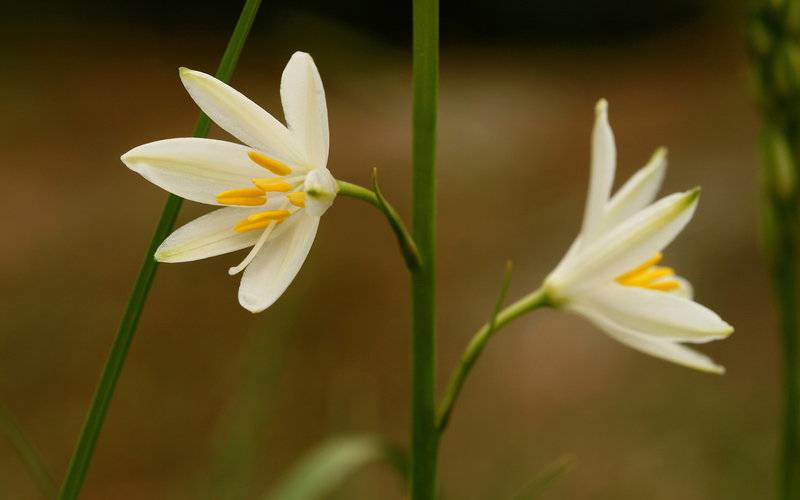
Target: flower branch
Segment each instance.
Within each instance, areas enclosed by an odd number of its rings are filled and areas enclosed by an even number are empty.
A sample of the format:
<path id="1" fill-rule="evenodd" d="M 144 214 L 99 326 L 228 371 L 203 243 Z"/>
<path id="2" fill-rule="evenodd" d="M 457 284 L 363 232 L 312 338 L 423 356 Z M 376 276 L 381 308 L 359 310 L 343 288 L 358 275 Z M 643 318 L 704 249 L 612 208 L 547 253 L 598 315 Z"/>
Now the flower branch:
<path id="1" fill-rule="evenodd" d="M 338 181 L 339 190 L 338 194 L 367 202 L 380 210 L 386 217 L 396 237 L 408 269 L 413 271 L 420 266 L 421 260 L 416 245 L 398 213 L 384 197 L 378 185 L 377 169 L 373 169 L 373 191 L 345 181 Z M 309 192 L 309 196 L 313 196 L 313 192 Z"/>
<path id="2" fill-rule="evenodd" d="M 500 293 L 491 319 L 473 336 L 461 357 L 459 364 L 451 376 L 448 386 L 437 413 L 436 428 L 439 434 L 443 433 L 447 426 L 456 401 L 470 372 L 489 341 L 497 331 L 515 319 L 527 313 L 550 304 L 549 298 L 544 288 L 538 289 L 507 307 L 501 310 L 510 282 L 512 267 L 512 262 L 508 261 Z"/>

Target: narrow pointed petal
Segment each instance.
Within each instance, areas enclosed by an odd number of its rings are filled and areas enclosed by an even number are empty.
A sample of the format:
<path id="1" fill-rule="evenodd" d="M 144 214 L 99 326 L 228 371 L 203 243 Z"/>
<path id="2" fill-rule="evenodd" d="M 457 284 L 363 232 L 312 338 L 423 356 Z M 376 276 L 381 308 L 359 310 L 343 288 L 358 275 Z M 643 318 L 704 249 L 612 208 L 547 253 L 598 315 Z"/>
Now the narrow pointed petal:
<path id="1" fill-rule="evenodd" d="M 293 280 L 304 262 L 313 243 L 320 219 L 302 211 L 291 218 L 299 218 L 290 228 L 280 233 L 264 246 L 244 271 L 239 290 L 239 302 L 245 308 L 254 313 L 262 311 L 271 306 L 284 292 Z"/>
<path id="2" fill-rule="evenodd" d="M 265 171 L 253 163 L 248 157 L 249 148 L 230 142 L 198 138 L 179 138 L 158 141 L 136 147 L 123 155 L 121 159 L 124 164 L 158 186 L 172 193 L 187 199 L 205 204 L 218 205 L 216 194 L 231 189 L 252 187 L 252 178 L 257 177 L 265 177 Z"/>
<path id="3" fill-rule="evenodd" d="M 725 371 L 724 367 L 717 364 L 709 357 L 673 341 L 648 335 L 628 329 L 604 317 L 579 312 L 597 327 L 616 340 L 632 348 L 649 355 L 684 366 L 706 372 L 718 374 L 723 374 Z"/>
<path id="4" fill-rule="evenodd" d="M 304 166 L 307 161 L 294 137 L 286 127 L 266 111 L 245 96 L 228 85 L 205 73 L 181 68 L 180 77 L 185 87 L 195 102 L 215 123 L 245 144 L 260 151 L 274 159 L 291 166 Z"/>
<path id="5" fill-rule="evenodd" d="M 587 197 L 581 234 L 584 243 L 588 244 L 597 236 L 603 219 L 604 209 L 609 197 L 613 183 L 616 164 L 616 152 L 614 136 L 608 121 L 607 110 L 607 102 L 601 99 L 596 106 L 596 117 L 592 137 L 590 183 Z"/>
<path id="6" fill-rule="evenodd" d="M 612 283 L 598 288 L 575 298 L 571 304 L 567 306 L 594 316 L 601 316 L 623 327 L 649 335 L 676 341 L 698 343 L 706 342 L 727 337 L 733 332 L 733 328 L 714 312 L 704 306 L 675 294 Z"/>
<path id="7" fill-rule="evenodd" d="M 608 203 L 605 208 L 603 221 L 601 225 L 601 231 L 607 230 L 615 226 L 653 202 L 662 184 L 666 171 L 666 149 L 660 148 L 654 154 L 648 163 L 632 176 L 617 192 Z"/>
<path id="8" fill-rule="evenodd" d="M 161 262 L 173 263 L 193 261 L 232 252 L 252 246 L 261 234 L 258 230 L 242 233 L 234 231 L 234 227 L 237 223 L 263 208 L 254 208 L 226 207 L 213 211 L 194 220 L 176 230 L 162 243 L 156 252 L 155 259 Z"/>
<path id="9" fill-rule="evenodd" d="M 618 276 L 647 260 L 668 245 L 682 230 L 694 214 L 699 198 L 699 188 L 683 193 L 678 193 L 665 197 L 629 218 L 591 244 L 583 245 L 579 254 L 572 258 L 569 266 L 563 266 L 551 275 L 547 280 L 555 293 L 561 296 L 570 296 L 600 283 L 610 282 Z"/>
<path id="10" fill-rule="evenodd" d="M 281 84 L 281 94 L 284 111 L 288 126 L 299 142 L 306 150 L 311 167 L 319 168 L 327 166 L 329 147 L 329 136 L 327 108 L 325 94 L 321 78 L 313 60 L 309 54 L 302 52 L 294 52 L 283 73 Z"/>

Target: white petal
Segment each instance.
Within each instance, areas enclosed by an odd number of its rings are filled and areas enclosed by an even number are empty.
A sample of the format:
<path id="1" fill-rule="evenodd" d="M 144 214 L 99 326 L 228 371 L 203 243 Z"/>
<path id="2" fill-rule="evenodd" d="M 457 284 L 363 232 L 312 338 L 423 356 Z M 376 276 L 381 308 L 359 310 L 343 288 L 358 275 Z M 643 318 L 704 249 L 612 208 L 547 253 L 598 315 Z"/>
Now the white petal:
<path id="1" fill-rule="evenodd" d="M 664 278 L 663 280 L 670 280 L 675 281 L 679 284 L 678 288 L 668 291 L 671 293 L 679 297 L 690 300 L 693 300 L 694 295 L 694 291 L 693 287 L 690 282 L 686 279 L 682 277 L 678 276 L 673 276 L 668 278 Z"/>
<path id="2" fill-rule="evenodd" d="M 607 334 L 616 340 L 632 348 L 644 353 L 681 365 L 710 373 L 723 374 L 726 370 L 707 356 L 670 340 L 650 336 L 625 328 L 604 317 L 588 315 L 582 312 L 580 313 Z"/>
<path id="3" fill-rule="evenodd" d="M 258 230 L 241 233 L 234 231 L 234 225 L 252 214 L 265 209 L 261 207 L 255 208 L 227 207 L 206 214 L 190 222 L 173 232 L 160 246 L 156 252 L 155 257 L 158 261 L 171 263 L 192 261 L 223 254 L 252 246 L 261 234 Z"/>
<path id="4" fill-rule="evenodd" d="M 583 245 L 579 254 L 571 260 L 570 266 L 563 266 L 554 271 L 547 280 L 554 294 L 563 297 L 575 294 L 600 283 L 608 282 L 650 258 L 669 244 L 680 232 L 693 216 L 699 197 L 699 188 L 682 193 L 678 193 L 665 197 L 629 218 L 591 244 Z"/>
<path id="5" fill-rule="evenodd" d="M 595 107 L 596 117 L 592 137 L 591 162 L 590 182 L 587 197 L 581 234 L 583 241 L 588 245 L 597 235 L 603 218 L 604 208 L 608 200 L 613 183 L 616 163 L 616 153 L 614 136 L 608 121 L 607 110 L 607 102 L 602 98 Z"/>
<path id="6" fill-rule="evenodd" d="M 308 214 L 303 210 L 291 217 L 299 218 L 296 223 L 278 235 L 263 248 L 244 271 L 239 290 L 239 303 L 253 313 L 265 310 L 279 298 L 293 280 L 306 258 L 314 240 L 320 219 Z"/>
<path id="7" fill-rule="evenodd" d="M 653 155 L 649 162 L 637 172 L 623 185 L 606 205 L 600 231 L 608 230 L 653 202 L 659 190 L 666 172 L 666 149 L 660 148 Z"/>
<path id="8" fill-rule="evenodd" d="M 734 329 L 714 312 L 697 303 L 670 293 L 611 283 L 581 295 L 565 306 L 593 315 L 604 317 L 611 321 L 628 329 L 650 335 L 677 341 L 699 343 L 728 337 Z"/>
<path id="9" fill-rule="evenodd" d="M 197 104 L 215 123 L 245 144 L 259 150 L 268 156 L 292 167 L 304 167 L 307 161 L 292 133 L 281 123 L 266 111 L 242 94 L 226 84 L 205 73 L 181 68 L 180 77 L 186 89 Z"/>
<path id="10" fill-rule="evenodd" d="M 216 194 L 225 190 L 254 187 L 251 180 L 256 177 L 268 177 L 272 175 L 264 169 L 256 165 L 246 156 L 250 149 L 241 145 L 224 141 L 196 138 L 178 138 L 158 141 L 136 147 L 123 155 L 121 159 L 127 166 L 161 188 L 184 198 L 201 203 L 217 205 Z"/>
<path id="11" fill-rule="evenodd" d="M 307 175 L 304 185 L 304 190 L 307 194 L 305 209 L 310 215 L 318 217 L 322 216 L 332 204 L 338 192 L 338 184 L 327 168 L 319 168 L 313 170 Z"/>
<path id="12" fill-rule="evenodd" d="M 311 168 L 326 167 L 328 158 L 329 142 L 328 119 L 326 101 L 323 85 L 320 76 L 313 60 L 309 54 L 295 51 L 283 72 L 281 84 L 281 95 L 285 116 L 288 126 L 306 152 Z"/>

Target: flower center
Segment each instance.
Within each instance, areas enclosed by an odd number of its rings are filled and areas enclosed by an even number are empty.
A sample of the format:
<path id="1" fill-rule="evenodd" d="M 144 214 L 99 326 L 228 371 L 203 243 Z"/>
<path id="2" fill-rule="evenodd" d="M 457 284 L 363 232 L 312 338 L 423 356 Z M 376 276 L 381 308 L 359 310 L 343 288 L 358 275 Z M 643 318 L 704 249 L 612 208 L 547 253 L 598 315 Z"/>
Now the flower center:
<path id="1" fill-rule="evenodd" d="M 284 193 L 286 201 L 281 209 L 275 210 L 269 210 L 252 214 L 235 225 L 234 230 L 238 232 L 244 232 L 267 228 L 272 224 L 276 225 L 294 213 L 286 209 L 290 204 L 298 208 L 305 207 L 305 192 L 297 190 L 304 180 L 306 176 L 284 177 L 292 173 L 292 168 L 278 161 L 268 157 L 256 151 L 249 151 L 248 159 L 279 177 L 256 178 L 252 179 L 255 188 L 232 189 L 221 192 L 216 195 L 217 202 L 224 205 L 235 206 L 257 206 L 264 205 L 267 201 L 270 193 Z"/>
<path id="2" fill-rule="evenodd" d="M 654 256 L 636 267 L 622 274 L 615 279 L 616 282 L 626 286 L 632 286 L 661 291 L 668 291 L 680 287 L 679 281 L 667 278 L 674 276 L 674 269 L 667 267 L 660 267 L 656 265 L 662 260 L 663 256 L 660 252 Z"/>

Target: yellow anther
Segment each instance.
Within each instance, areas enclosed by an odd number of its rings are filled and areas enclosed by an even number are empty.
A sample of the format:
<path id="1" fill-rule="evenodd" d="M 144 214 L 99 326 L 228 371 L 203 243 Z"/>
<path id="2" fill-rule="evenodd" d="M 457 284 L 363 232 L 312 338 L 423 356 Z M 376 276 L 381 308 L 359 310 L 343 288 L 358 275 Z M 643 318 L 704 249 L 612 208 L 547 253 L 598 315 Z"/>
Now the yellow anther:
<path id="1" fill-rule="evenodd" d="M 251 180 L 259 189 L 265 192 L 287 192 L 291 190 L 292 185 L 282 179 L 276 178 L 256 178 Z"/>
<path id="2" fill-rule="evenodd" d="M 262 190 L 253 188 L 247 188 L 245 189 L 236 189 L 224 191 L 217 194 L 217 198 L 240 197 L 260 197 L 264 196 L 264 192 Z"/>
<path id="3" fill-rule="evenodd" d="M 256 206 L 264 204 L 266 202 L 266 198 L 265 194 L 262 190 L 254 188 L 248 188 L 244 189 L 236 189 L 224 191 L 216 195 L 216 199 L 218 203 L 227 205 Z"/>
<path id="4" fill-rule="evenodd" d="M 291 173 L 292 169 L 288 166 L 280 162 L 255 151 L 248 152 L 248 156 L 253 162 L 277 175 L 283 176 Z"/>
<path id="5" fill-rule="evenodd" d="M 250 222 L 246 220 L 236 224 L 233 229 L 237 232 L 245 232 L 253 230 L 266 228 L 270 224 L 275 221 L 270 220 L 266 220 L 258 222 Z"/>
<path id="6" fill-rule="evenodd" d="M 287 218 L 291 213 L 287 210 L 268 210 L 270 211 L 259 212 L 251 215 L 247 217 L 246 221 L 253 222 L 257 222 L 266 220 L 269 221 L 279 221 Z"/>
<path id="7" fill-rule="evenodd" d="M 617 282 L 629 286 L 645 286 L 657 279 L 668 276 L 674 275 L 674 271 L 672 268 L 664 267 L 655 267 L 624 279 L 617 278 Z"/>
<path id="8" fill-rule="evenodd" d="M 635 268 L 628 271 L 617 277 L 616 281 L 620 282 L 625 281 L 633 277 L 655 265 L 661 261 L 663 257 L 662 253 L 659 252 L 652 257 Z"/>
<path id="9" fill-rule="evenodd" d="M 669 280 L 663 281 L 648 284 L 645 288 L 661 291 L 668 291 L 673 290 L 680 287 L 680 282 L 673 280 Z"/>
<path id="10" fill-rule="evenodd" d="M 217 202 L 224 205 L 247 206 L 257 206 L 262 205 L 266 202 L 266 198 L 262 193 L 262 197 L 223 197 L 217 196 Z"/>
<path id="11" fill-rule="evenodd" d="M 305 207 L 306 192 L 299 191 L 297 192 L 287 193 L 286 197 L 289 201 L 289 202 L 298 207 Z"/>

